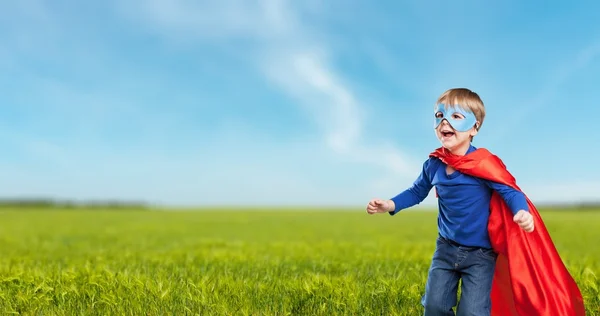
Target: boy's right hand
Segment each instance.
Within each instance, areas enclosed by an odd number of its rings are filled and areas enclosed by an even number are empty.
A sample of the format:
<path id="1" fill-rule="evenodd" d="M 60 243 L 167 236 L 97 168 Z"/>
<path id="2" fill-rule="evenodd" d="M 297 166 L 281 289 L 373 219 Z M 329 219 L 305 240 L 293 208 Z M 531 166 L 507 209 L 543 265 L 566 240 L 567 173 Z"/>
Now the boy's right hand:
<path id="1" fill-rule="evenodd" d="M 389 200 L 373 199 L 368 204 L 366 209 L 368 214 L 383 213 L 389 212 L 394 210 L 395 206 L 393 201 Z"/>

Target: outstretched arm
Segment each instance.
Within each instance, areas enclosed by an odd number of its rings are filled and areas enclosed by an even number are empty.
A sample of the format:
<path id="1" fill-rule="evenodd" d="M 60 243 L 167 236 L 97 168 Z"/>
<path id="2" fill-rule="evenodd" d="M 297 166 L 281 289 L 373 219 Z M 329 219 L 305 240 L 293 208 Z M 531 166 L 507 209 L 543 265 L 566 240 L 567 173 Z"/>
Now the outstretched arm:
<path id="1" fill-rule="evenodd" d="M 431 160 L 427 160 L 423 165 L 423 169 L 420 175 L 415 181 L 411 187 L 402 192 L 391 199 L 392 204 L 391 211 L 389 211 L 389 215 L 394 215 L 403 209 L 409 208 L 422 202 L 426 198 L 430 191 L 433 185 L 431 183 L 429 175 L 430 173 Z"/>

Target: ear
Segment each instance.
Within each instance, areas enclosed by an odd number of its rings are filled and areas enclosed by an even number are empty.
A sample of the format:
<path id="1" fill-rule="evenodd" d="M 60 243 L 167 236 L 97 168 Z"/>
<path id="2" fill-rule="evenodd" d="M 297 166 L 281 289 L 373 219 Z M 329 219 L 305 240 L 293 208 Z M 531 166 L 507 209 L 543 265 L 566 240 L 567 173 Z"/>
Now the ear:
<path id="1" fill-rule="evenodd" d="M 478 122 L 477 121 L 475 125 L 471 130 L 470 135 L 473 136 L 477 135 L 479 129 L 480 123 Z"/>

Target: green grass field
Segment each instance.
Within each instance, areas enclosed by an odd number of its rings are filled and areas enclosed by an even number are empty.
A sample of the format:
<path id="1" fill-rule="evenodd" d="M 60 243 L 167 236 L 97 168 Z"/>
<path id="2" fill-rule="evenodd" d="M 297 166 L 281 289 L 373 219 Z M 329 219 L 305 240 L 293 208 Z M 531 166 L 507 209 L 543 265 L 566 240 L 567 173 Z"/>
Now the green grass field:
<path id="1" fill-rule="evenodd" d="M 197 212 L 115 211 L 3 210 L 0 214 L 0 309 L 4 314 L 42 315 L 189 315 L 193 314 L 210 315 L 286 314 L 321 315 L 343 314 L 350 315 L 418 315 L 423 311 L 419 304 L 436 238 L 436 212 L 406 211 L 394 217 L 383 214 L 369 216 L 363 211 L 331 211 L 325 210 L 248 211 L 218 210 Z M 564 261 L 581 288 L 589 315 L 600 314 L 600 282 L 597 276 L 600 272 L 600 212 L 541 212 L 546 224 Z"/>

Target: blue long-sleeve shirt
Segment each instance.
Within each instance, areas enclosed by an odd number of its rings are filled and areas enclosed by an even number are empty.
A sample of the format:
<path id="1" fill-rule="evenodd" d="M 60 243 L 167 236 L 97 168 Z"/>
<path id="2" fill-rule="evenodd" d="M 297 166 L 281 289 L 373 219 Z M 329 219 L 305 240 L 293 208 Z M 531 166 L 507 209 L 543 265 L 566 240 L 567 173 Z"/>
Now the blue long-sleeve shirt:
<path id="1" fill-rule="evenodd" d="M 514 214 L 521 210 L 529 211 L 525 194 L 506 185 L 475 177 L 456 171 L 449 175 L 446 172 L 446 166 L 439 158 L 431 157 L 423 165 L 423 170 L 412 186 L 391 199 L 395 204 L 395 208 L 389 215 L 394 215 L 400 211 L 420 203 L 426 198 L 434 185 L 438 194 L 438 204 L 439 208 L 438 223 L 439 234 L 444 237 L 466 246 L 475 246 L 491 248 L 487 227 L 490 209 L 491 196 L 494 190 L 500 194 Z M 471 145 L 467 153 L 477 149 Z"/>

